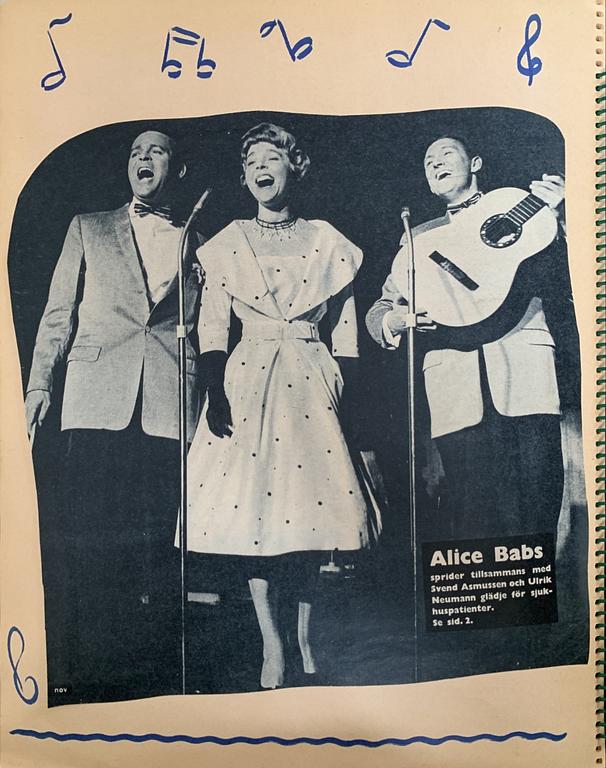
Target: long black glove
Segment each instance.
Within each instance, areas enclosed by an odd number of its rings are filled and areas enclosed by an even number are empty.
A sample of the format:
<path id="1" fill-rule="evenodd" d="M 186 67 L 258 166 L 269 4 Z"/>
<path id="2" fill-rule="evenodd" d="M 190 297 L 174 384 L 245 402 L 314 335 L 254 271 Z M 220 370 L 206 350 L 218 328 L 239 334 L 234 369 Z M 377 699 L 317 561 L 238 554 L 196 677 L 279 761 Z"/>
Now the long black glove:
<path id="1" fill-rule="evenodd" d="M 227 353 L 220 351 L 210 351 L 203 353 L 200 357 L 200 368 L 207 382 L 208 405 L 206 416 L 209 429 L 216 436 L 221 438 L 231 436 L 233 426 L 230 405 L 224 389 L 224 379 L 227 360 Z"/>

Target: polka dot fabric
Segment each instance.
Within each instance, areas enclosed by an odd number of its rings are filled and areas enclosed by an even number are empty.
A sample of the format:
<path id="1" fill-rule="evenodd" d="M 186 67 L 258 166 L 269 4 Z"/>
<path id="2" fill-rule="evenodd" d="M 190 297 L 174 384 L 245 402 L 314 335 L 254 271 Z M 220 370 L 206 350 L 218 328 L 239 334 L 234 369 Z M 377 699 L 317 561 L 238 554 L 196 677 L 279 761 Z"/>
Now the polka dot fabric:
<path id="1" fill-rule="evenodd" d="M 330 263 L 335 249 L 324 247 L 324 259 L 313 230 L 306 230 L 313 237 L 301 240 L 305 248 L 316 247 L 313 306 L 290 319 L 285 313 L 294 298 L 300 305 L 304 298 L 280 277 L 277 287 L 272 284 L 271 269 L 264 273 L 252 250 L 254 240 L 245 247 L 235 239 L 230 254 L 241 252 L 237 275 L 231 275 L 224 259 L 217 280 L 228 284 L 241 280 L 246 270 L 252 271 L 251 284 L 261 284 L 266 288 L 252 294 L 252 307 L 240 298 L 229 303 L 243 323 L 242 339 L 231 354 L 226 368 L 225 389 L 230 402 L 234 427 L 231 438 L 217 438 L 209 432 L 203 412 L 188 458 L 188 545 L 192 551 L 241 555 L 273 555 L 302 550 L 356 550 L 369 544 L 366 502 L 339 423 L 339 404 L 343 383 L 339 367 L 318 336 L 317 323 L 328 309 L 332 298 L 317 288 L 323 276 L 316 271 L 325 264 L 326 290 L 336 293 L 350 284 L 360 263 L 350 258 L 349 284 L 345 273 Z M 354 321 L 347 324 L 350 341 L 339 330 L 343 343 L 355 350 L 357 332 Z M 253 296 L 264 293 L 272 297 L 268 313 L 262 311 Z M 205 320 L 216 329 L 225 325 L 226 317 L 210 317 L 207 312 Z M 300 265 L 299 286 L 307 272 L 306 259 L 296 259 Z M 291 280 L 297 278 L 294 259 L 286 269 Z M 347 241 L 338 232 L 339 258 Z M 212 286 L 212 259 L 204 266 Z M 331 276 L 340 273 L 341 280 L 331 282 Z M 226 305 L 223 299 L 213 306 Z"/>

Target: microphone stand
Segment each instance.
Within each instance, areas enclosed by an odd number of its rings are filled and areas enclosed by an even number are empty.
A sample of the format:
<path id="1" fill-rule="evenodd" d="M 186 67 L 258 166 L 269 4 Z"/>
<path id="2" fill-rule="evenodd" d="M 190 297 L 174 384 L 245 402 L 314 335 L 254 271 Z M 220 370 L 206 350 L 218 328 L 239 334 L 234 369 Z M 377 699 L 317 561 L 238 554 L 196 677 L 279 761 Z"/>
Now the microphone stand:
<path id="1" fill-rule="evenodd" d="M 179 435 L 180 457 L 180 501 L 178 521 L 178 527 L 180 558 L 180 612 L 181 646 L 181 692 L 186 694 L 186 619 L 187 597 L 187 455 L 188 448 L 187 433 L 187 392 L 186 347 L 187 332 L 185 314 L 185 278 L 184 261 L 188 233 L 195 218 L 204 206 L 212 188 L 207 188 L 194 207 L 181 232 L 178 248 L 178 323 L 176 329 L 178 344 L 179 398 Z"/>
<path id="2" fill-rule="evenodd" d="M 406 318 L 407 344 L 407 384 L 408 406 L 408 452 L 409 486 L 410 531 L 413 566 L 414 631 L 414 678 L 416 683 L 419 678 L 418 638 L 418 582 L 417 537 L 416 487 L 416 428 L 415 405 L 415 332 L 417 325 L 414 245 L 410 225 L 410 210 L 407 206 L 402 208 L 401 215 L 406 239 L 408 262 L 408 281 L 407 290 L 408 312 Z"/>

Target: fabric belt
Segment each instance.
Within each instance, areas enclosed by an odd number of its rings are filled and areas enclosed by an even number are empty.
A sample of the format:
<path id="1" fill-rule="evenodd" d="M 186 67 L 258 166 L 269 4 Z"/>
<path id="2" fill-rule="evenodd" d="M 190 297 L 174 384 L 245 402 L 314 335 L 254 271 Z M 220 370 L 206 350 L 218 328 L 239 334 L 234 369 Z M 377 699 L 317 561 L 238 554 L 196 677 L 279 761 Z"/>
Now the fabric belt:
<path id="1" fill-rule="evenodd" d="M 264 323 L 258 323 L 248 322 L 243 324 L 242 335 L 242 340 L 273 340 L 296 339 L 311 341 L 319 341 L 320 337 L 318 329 L 318 324 L 305 321 L 285 321 L 280 322 Z"/>

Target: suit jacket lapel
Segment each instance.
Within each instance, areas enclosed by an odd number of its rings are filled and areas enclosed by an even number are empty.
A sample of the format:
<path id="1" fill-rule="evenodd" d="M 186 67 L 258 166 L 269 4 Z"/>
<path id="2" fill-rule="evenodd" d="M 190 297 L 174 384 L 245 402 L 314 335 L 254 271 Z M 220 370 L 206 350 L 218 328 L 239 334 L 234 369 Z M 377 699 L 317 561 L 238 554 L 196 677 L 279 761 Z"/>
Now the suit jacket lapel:
<path id="1" fill-rule="evenodd" d="M 400 248 L 396 255 L 392 264 L 391 272 L 391 276 L 396 286 L 402 295 L 407 299 L 408 285 L 408 259 L 406 242 L 406 236 L 403 234 L 400 244 Z M 414 243 L 414 237 L 435 228 L 448 225 L 451 221 L 447 213 L 444 216 L 433 219 L 414 227 L 412 234 Z"/>
<path id="2" fill-rule="evenodd" d="M 183 267 L 186 283 L 189 277 L 192 266 L 194 254 L 194 248 L 192 242 L 192 233 L 191 230 L 188 234 L 183 263 Z M 177 289 L 178 279 L 178 271 L 176 271 L 173 277 L 158 296 L 155 306 L 156 306 L 168 296 L 172 291 Z M 177 253 L 174 254 L 175 266 L 177 263 Z"/>
<path id="3" fill-rule="evenodd" d="M 113 227 L 117 250 L 123 255 L 123 263 L 127 272 L 136 283 L 139 290 L 143 289 L 147 293 L 147 287 L 145 281 L 139 256 L 137 252 L 128 212 L 129 205 L 127 204 L 115 212 L 114 226 Z"/>

